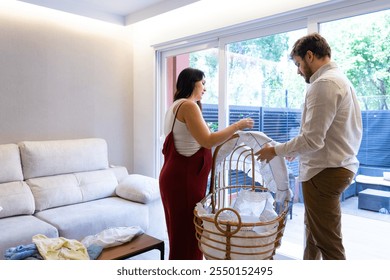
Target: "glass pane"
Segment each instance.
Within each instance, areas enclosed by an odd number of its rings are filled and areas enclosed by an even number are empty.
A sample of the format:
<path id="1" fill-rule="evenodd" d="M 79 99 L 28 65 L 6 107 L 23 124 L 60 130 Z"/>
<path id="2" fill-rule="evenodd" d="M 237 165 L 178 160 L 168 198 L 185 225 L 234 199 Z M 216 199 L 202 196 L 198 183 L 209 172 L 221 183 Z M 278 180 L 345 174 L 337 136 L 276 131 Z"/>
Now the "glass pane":
<path id="1" fill-rule="evenodd" d="M 214 48 L 209 49 L 190 53 L 190 67 L 196 68 L 201 70 L 205 73 L 206 87 L 206 92 L 202 99 L 202 104 L 218 104 L 218 49 Z"/>
<path id="2" fill-rule="evenodd" d="M 332 59 L 344 70 L 356 89 L 363 110 L 389 110 L 390 102 L 390 73 L 389 69 L 390 61 L 390 10 L 383 11 L 320 24 L 320 32 L 328 41 L 332 48 Z"/>
<path id="3" fill-rule="evenodd" d="M 272 35 L 254 39 L 232 43 L 227 45 L 227 57 L 228 79 L 227 84 L 229 104 L 232 105 L 255 106 L 260 106 L 272 108 L 300 108 L 302 102 L 304 97 L 303 93 L 305 88 L 304 82 L 296 73 L 296 67 L 289 58 L 289 52 L 293 43 L 300 37 L 306 34 L 306 29 L 296 31 Z"/>
<path id="4" fill-rule="evenodd" d="M 212 48 L 206 50 L 190 53 L 190 66 L 201 70 L 205 73 L 206 87 L 206 91 L 202 99 L 202 108 L 203 116 L 209 127 L 211 131 L 218 131 L 218 97 L 219 99 L 218 90 L 218 48 Z"/>
<path id="5" fill-rule="evenodd" d="M 270 137 L 279 142 L 285 142 L 299 133 L 301 106 L 304 100 L 305 82 L 297 73 L 296 67 L 289 57 L 289 53 L 293 45 L 298 38 L 306 34 L 306 29 L 300 30 L 231 43 L 226 46 L 227 52 L 227 89 L 229 109 L 229 122 L 232 123 L 243 117 L 249 116 L 253 118 L 255 122 L 253 130 L 262 131 Z M 292 174 L 298 176 L 298 162 L 288 162 Z"/>

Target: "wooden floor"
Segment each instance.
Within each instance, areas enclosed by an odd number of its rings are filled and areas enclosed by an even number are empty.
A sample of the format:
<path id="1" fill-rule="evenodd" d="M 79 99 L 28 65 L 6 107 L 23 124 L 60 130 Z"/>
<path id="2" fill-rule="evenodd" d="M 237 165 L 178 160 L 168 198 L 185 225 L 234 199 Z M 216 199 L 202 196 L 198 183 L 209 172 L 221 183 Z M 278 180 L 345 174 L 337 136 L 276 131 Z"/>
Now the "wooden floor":
<path id="1" fill-rule="evenodd" d="M 358 209 L 357 204 L 357 197 L 352 197 L 342 203 L 342 209 L 343 213 L 342 220 L 342 226 L 343 240 L 348 260 L 390 260 L 390 215 Z M 304 232 L 303 220 L 304 212 L 304 205 L 301 203 L 295 203 L 293 207 L 293 217 L 287 221 L 285 232 L 282 241 L 282 245 L 277 251 L 278 255 L 276 259 L 296 259 L 301 260 L 303 254 Z"/>

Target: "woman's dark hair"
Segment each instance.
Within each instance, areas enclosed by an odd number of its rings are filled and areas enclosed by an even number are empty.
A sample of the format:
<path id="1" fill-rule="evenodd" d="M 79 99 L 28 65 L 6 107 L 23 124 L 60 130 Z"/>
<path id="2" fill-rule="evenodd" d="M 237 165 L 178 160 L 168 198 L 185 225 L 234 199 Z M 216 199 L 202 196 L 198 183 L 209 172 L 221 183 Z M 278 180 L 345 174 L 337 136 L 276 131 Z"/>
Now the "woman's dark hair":
<path id="1" fill-rule="evenodd" d="M 290 58 L 293 58 L 294 56 L 298 56 L 302 58 L 303 59 L 308 51 L 310 50 L 317 58 L 322 58 L 328 56 L 330 59 L 331 55 L 331 49 L 325 38 L 323 38 L 320 34 L 316 33 L 313 33 L 303 37 L 296 41 L 290 54 Z"/>
<path id="2" fill-rule="evenodd" d="M 186 98 L 190 97 L 195 87 L 195 83 L 202 80 L 205 76 L 203 71 L 193 68 L 189 67 L 181 71 L 178 77 L 176 85 L 176 91 L 174 95 L 174 101 L 175 101 L 182 98 Z M 200 101 L 196 102 L 201 109 L 202 109 L 202 107 Z"/>

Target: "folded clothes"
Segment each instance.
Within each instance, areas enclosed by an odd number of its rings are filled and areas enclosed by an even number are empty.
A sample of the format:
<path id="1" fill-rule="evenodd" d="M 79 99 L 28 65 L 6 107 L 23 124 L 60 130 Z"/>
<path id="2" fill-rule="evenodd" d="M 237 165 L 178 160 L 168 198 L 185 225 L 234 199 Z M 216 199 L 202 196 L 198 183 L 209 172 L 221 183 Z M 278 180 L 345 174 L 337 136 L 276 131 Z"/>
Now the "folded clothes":
<path id="1" fill-rule="evenodd" d="M 49 238 L 42 234 L 38 234 L 33 237 L 32 241 L 36 245 L 39 252 L 45 260 L 89 260 L 89 256 L 86 247 L 80 242 L 76 240 L 63 238 L 64 237 L 53 238 Z"/>
<path id="2" fill-rule="evenodd" d="M 33 242 L 32 244 L 22 245 L 21 245 L 7 249 L 4 256 L 6 260 L 21 260 L 32 257 L 38 257 L 39 253 L 37 248 L 35 244 Z"/>

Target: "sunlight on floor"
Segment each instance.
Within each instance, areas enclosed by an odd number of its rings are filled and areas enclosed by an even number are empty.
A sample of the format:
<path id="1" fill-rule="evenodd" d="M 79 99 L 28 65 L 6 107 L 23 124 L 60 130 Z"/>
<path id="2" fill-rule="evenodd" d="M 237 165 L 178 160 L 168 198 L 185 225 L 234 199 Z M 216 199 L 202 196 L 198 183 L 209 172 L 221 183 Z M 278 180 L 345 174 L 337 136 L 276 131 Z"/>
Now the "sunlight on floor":
<path id="1" fill-rule="evenodd" d="M 348 260 L 390 260 L 390 243 L 387 239 L 390 231 L 390 215 L 386 215 L 370 211 L 357 209 L 357 198 L 353 197 L 342 203 L 342 209 L 343 213 L 342 220 L 342 231 L 344 244 Z M 293 218 L 288 220 L 282 241 L 282 246 L 277 250 L 277 254 L 295 259 L 301 260 L 303 255 L 304 233 L 303 221 L 304 211 L 304 205 L 301 203 L 295 203 L 293 207 Z"/>

